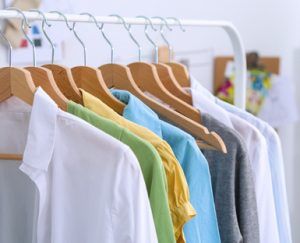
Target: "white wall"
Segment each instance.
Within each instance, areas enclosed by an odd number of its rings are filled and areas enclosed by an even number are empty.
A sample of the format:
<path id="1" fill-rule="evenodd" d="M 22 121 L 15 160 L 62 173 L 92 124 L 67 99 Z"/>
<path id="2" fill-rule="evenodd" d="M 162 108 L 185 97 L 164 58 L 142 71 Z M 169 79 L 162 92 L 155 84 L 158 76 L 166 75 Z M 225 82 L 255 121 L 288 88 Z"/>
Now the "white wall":
<path id="1" fill-rule="evenodd" d="M 190 0 L 181 1 L 171 0 L 165 1 L 157 0 L 147 1 L 143 0 L 121 1 L 103 1 L 95 0 L 85 1 L 73 0 L 70 7 L 74 13 L 78 13 L 87 11 L 99 15 L 106 15 L 115 13 L 125 16 L 134 16 L 142 14 L 149 16 L 174 16 L 182 18 L 223 19 L 232 21 L 240 31 L 247 50 L 257 50 L 263 55 L 277 55 L 281 57 L 282 63 L 282 74 L 291 78 L 297 85 L 296 93 L 300 98 L 300 76 L 298 64 L 300 60 L 300 32 L 299 28 L 300 18 L 300 2 L 296 0 L 251 0 L 246 1 L 232 0 L 219 1 L 215 0 L 204 1 Z M 300 201 L 299 192 L 296 185 L 300 183 L 297 174 L 300 166 L 299 161 L 300 153 L 299 149 L 300 125 L 290 126 L 280 128 L 280 133 L 283 142 L 289 197 L 294 238 L 294 242 L 300 242 L 300 233 L 296 229 L 296 225 L 300 224 L 299 214 L 297 210 Z M 227 36 L 221 30 L 199 29 L 191 28 L 185 33 L 181 33 L 178 29 L 167 35 L 176 50 L 195 50 L 204 48 L 212 48 L 215 54 L 231 54 L 232 50 Z M 109 62 L 109 49 L 93 25 L 78 25 L 78 31 L 84 39 L 88 48 L 88 64 L 98 66 L 102 63 Z M 130 40 L 127 34 L 121 26 L 106 26 L 105 31 L 111 38 L 116 48 L 116 58 L 125 62 L 133 61 L 137 58 L 136 49 Z M 67 42 L 65 49 L 65 59 L 63 63 L 72 66 L 82 64 L 82 51 L 72 35 L 65 30 Z M 144 49 L 143 55 L 149 56 L 151 52 L 151 46 L 145 41 L 142 27 L 133 27 L 137 37 Z M 203 81 L 208 87 L 211 82 L 211 67 L 202 71 L 208 73 Z M 0 55 L 0 65 L 4 64 L 5 60 L 4 55 Z M 59 5 L 60 1 L 55 1 L 54 9 Z M 159 40 L 159 36 L 154 33 L 155 40 Z M 202 77 L 200 72 L 196 74 Z M 52 1 L 48 0 L 51 5 Z M 1 53 L 4 53 L 2 48 Z"/>

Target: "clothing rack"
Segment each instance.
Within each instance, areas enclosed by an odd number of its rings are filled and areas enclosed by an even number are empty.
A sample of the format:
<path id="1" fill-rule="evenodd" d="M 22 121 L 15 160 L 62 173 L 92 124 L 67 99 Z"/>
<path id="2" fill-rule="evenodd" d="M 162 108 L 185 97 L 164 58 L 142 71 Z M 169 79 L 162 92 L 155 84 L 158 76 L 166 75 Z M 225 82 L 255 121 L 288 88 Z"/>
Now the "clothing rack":
<path id="1" fill-rule="evenodd" d="M 222 28 L 228 35 L 232 44 L 233 49 L 234 53 L 234 57 L 236 68 L 236 74 L 235 93 L 234 102 L 236 106 L 242 109 L 245 109 L 246 97 L 246 80 L 247 76 L 246 61 L 245 51 L 241 37 L 238 31 L 235 26 L 231 23 L 227 21 L 194 20 L 183 19 L 179 19 L 182 26 L 189 27 L 215 27 Z M 93 23 L 90 17 L 82 15 L 70 14 L 65 14 L 67 20 L 71 22 L 80 22 Z M 22 19 L 21 14 L 13 10 L 0 10 L 0 19 Z M 105 16 L 95 16 L 97 21 L 100 23 L 111 24 L 123 24 L 119 19 L 115 17 Z M 143 25 L 147 24 L 146 20 L 141 18 L 123 18 L 127 24 L 138 25 Z M 39 13 L 23 11 L 28 20 L 43 20 L 42 16 Z M 45 13 L 45 17 L 50 21 L 66 21 L 59 14 L 53 13 Z M 179 24 L 175 20 L 167 19 L 167 23 L 171 26 L 178 26 Z M 153 25 L 161 25 L 161 20 L 157 19 L 152 19 Z"/>

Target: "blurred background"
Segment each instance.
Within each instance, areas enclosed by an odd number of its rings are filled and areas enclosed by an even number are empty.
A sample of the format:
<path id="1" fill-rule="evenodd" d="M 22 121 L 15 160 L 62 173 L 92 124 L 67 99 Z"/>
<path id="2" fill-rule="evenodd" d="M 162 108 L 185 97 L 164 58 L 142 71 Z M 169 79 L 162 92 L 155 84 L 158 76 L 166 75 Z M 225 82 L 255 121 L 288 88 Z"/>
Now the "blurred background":
<path id="1" fill-rule="evenodd" d="M 34 8 L 38 6 L 43 11 L 57 10 L 67 13 L 74 13 L 89 12 L 96 15 L 118 14 L 125 17 L 133 17 L 137 15 L 171 17 L 210 20 L 227 20 L 232 22 L 240 32 L 247 52 L 254 52 L 254 58 L 257 53 L 260 58 L 254 61 L 265 72 L 271 72 L 274 76 L 259 94 L 258 100 L 262 103 L 257 107 L 252 107 L 255 114 L 266 120 L 276 128 L 281 138 L 285 162 L 285 169 L 293 238 L 294 242 L 300 242 L 300 232 L 297 228 L 300 223 L 300 215 L 297 209 L 300 202 L 300 179 L 298 175 L 300 166 L 300 125 L 299 118 L 300 94 L 300 1 L 292 0 L 250 0 L 221 0 L 200 1 L 192 0 L 178 1 L 170 0 L 162 1 L 154 0 L 150 1 L 140 0 L 122 1 L 74 0 L 70 1 L 58 0 L 29 0 L 15 1 L 5 0 L 0 4 L 0 8 L 14 4 L 19 4 L 24 8 Z M 186 32 L 182 32 L 179 28 L 174 27 L 172 31 L 165 31 L 168 40 L 174 49 L 175 59 L 186 63 L 189 67 L 191 73 L 206 87 L 222 96 L 226 90 L 226 82 L 232 82 L 230 74 L 230 63 L 221 64 L 220 70 L 215 69 L 219 59 L 225 57 L 230 57 L 233 53 L 231 44 L 225 32 L 217 28 L 186 28 Z M 51 27 L 47 29 L 49 34 L 56 44 L 55 62 L 70 66 L 83 65 L 83 50 L 65 24 L 53 22 Z M 110 62 L 110 49 L 94 24 L 77 24 L 78 33 L 86 44 L 87 50 L 87 64 L 94 67 Z M 122 26 L 105 25 L 104 30 L 115 47 L 115 62 L 128 63 L 138 59 L 137 49 Z M 25 40 L 19 39 L 13 34 L 15 46 L 13 54 L 13 64 L 24 66 L 32 64 L 31 50 Z M 40 23 L 36 23 L 32 33 L 37 49 L 37 59 L 39 64 L 49 63 L 51 59 L 51 51 L 48 45 L 42 37 L 40 30 Z M 143 26 L 132 26 L 132 32 L 142 47 L 142 58 L 146 61 L 153 61 L 153 48 L 145 38 Z M 5 48 L 1 45 L 0 66 L 7 66 L 7 57 Z M 158 32 L 149 31 L 152 38 L 160 45 L 164 44 Z M 14 30 L 11 23 L 7 28 L 6 23 L 1 23 L 6 30 L 8 37 Z"/>

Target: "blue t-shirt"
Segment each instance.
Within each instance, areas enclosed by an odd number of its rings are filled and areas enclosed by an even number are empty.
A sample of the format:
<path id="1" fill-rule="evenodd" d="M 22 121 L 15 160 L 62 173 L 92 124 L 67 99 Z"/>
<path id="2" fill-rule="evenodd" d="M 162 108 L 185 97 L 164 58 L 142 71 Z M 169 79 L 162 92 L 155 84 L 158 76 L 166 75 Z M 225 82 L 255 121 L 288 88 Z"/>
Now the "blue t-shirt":
<path id="1" fill-rule="evenodd" d="M 164 121 L 160 120 L 156 113 L 154 112 L 136 97 L 127 91 L 117 90 L 113 90 L 111 90 L 112 94 L 121 101 L 126 104 L 123 114 L 125 118 L 149 129 L 156 134 L 169 143 L 175 155 L 182 167 L 186 177 L 189 186 L 191 202 L 197 213 L 196 217 L 190 220 L 184 227 L 184 233 L 186 238 L 186 242 L 191 243 L 207 242 L 214 243 L 221 243 L 219 232 L 211 183 L 210 173 L 208 163 L 198 147 L 193 137 L 180 129 Z"/>

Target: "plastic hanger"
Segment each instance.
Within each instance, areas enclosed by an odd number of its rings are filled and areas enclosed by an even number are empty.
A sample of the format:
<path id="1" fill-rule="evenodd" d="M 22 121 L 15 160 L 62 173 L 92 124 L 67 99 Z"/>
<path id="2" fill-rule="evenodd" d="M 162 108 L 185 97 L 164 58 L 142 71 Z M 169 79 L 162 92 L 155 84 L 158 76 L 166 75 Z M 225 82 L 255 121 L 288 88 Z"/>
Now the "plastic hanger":
<path id="1" fill-rule="evenodd" d="M 178 83 L 182 87 L 190 87 L 190 77 L 189 72 L 186 66 L 178 62 L 176 62 L 172 61 L 172 50 L 168 42 L 164 37 L 164 35 L 162 35 L 163 38 L 168 46 L 169 50 L 169 60 L 170 60 L 166 65 L 170 66 L 176 79 Z M 174 21 L 178 22 L 179 26 L 180 26 L 181 30 L 185 31 L 180 21 L 176 18 L 172 17 L 169 17 L 165 19 L 170 19 Z"/>
<path id="2" fill-rule="evenodd" d="M 213 149 L 221 151 L 226 154 L 226 147 L 222 139 L 214 132 L 210 133 L 206 128 L 178 113 L 166 107 L 149 97 L 144 94 L 137 85 L 131 73 L 130 69 L 126 66 L 117 64 L 113 64 L 114 49 L 112 44 L 107 37 L 103 31 L 103 23 L 99 29 L 101 32 L 104 38 L 109 45 L 111 49 L 111 64 L 107 64 L 100 67 L 103 76 L 106 83 L 109 88 L 115 88 L 129 91 L 161 116 L 170 121 L 175 125 L 185 130 L 196 138 L 203 140 L 201 141 L 197 140 L 198 146 L 204 149 Z"/>
<path id="3" fill-rule="evenodd" d="M 84 54 L 84 66 L 78 66 L 71 69 L 75 81 L 77 86 L 85 90 L 101 100 L 117 112 L 117 113 L 122 114 L 125 107 L 125 105 L 111 94 L 104 80 L 101 72 L 99 69 L 87 66 L 86 65 L 86 48 L 83 42 L 79 37 L 75 29 L 75 21 L 73 27 L 73 32 L 77 40 L 79 41 L 83 48 Z M 98 24 L 94 16 L 88 13 L 83 13 L 80 15 L 87 15 L 92 18 L 98 27 Z"/>
<path id="4" fill-rule="evenodd" d="M 183 101 L 191 105 L 192 105 L 192 99 L 191 95 L 184 90 L 179 83 L 175 76 L 171 67 L 172 64 L 168 65 L 164 63 L 156 64 L 157 69 L 161 80 L 166 88 L 168 90 L 174 95 Z M 163 28 L 164 27 L 163 22 L 167 28 L 172 32 L 172 28 L 170 28 L 166 20 L 166 19 L 159 17 L 154 17 L 152 18 L 156 18 L 161 19 L 162 23 L 160 27 L 160 34 L 163 40 L 166 44 L 168 48 L 169 52 L 169 61 L 171 61 L 172 55 L 172 49 L 167 39 L 164 35 Z M 156 62 L 158 63 L 158 47 L 154 42 L 155 48 L 155 54 Z M 182 26 L 180 22 L 179 23 L 180 27 L 183 32 L 185 32 L 185 30 Z M 151 22 L 151 19 L 148 20 Z"/>
<path id="5" fill-rule="evenodd" d="M 36 88 L 34 84 L 30 74 L 26 69 L 20 68 L 12 67 L 12 46 L 8 40 L 0 30 L 0 35 L 4 40 L 8 47 L 9 53 L 8 59 L 9 61 L 9 66 L 7 67 L 0 68 L 0 102 L 5 100 L 12 96 L 14 96 L 20 99 L 29 105 L 33 104 L 34 95 Z M 23 155 L 19 154 L 8 154 L 0 153 L 0 160 L 22 160 Z M 22 23 L 22 25 L 28 24 L 25 19 Z"/>
<path id="6" fill-rule="evenodd" d="M 45 36 L 51 47 L 52 52 L 51 59 L 51 64 L 46 64 L 41 67 L 43 67 L 48 69 L 51 71 L 55 81 L 57 85 L 62 92 L 68 99 L 72 100 L 77 103 L 82 103 L 82 99 L 81 94 L 73 78 L 72 74 L 71 69 L 67 67 L 62 65 L 54 64 L 55 50 L 55 49 L 54 45 L 49 36 L 46 32 L 45 28 L 45 24 L 49 27 L 51 27 L 51 24 L 49 24 L 44 14 L 44 13 L 39 10 L 30 10 L 28 11 L 37 12 L 43 16 L 42 26 L 42 30 Z M 63 17 L 69 30 L 72 30 L 64 14 L 63 14 L 58 11 L 51 11 L 51 13 L 56 13 Z"/>
<path id="7" fill-rule="evenodd" d="M 41 86 L 45 92 L 49 95 L 62 110 L 66 110 L 67 108 L 67 104 L 68 100 L 67 99 L 59 89 L 56 83 L 50 70 L 47 69 L 42 67 L 37 67 L 36 64 L 36 53 L 35 46 L 32 40 L 30 39 L 25 30 L 25 26 L 26 25 L 22 24 L 22 31 L 25 37 L 32 47 L 33 53 L 33 66 L 31 67 L 25 67 L 25 69 L 29 71 L 34 82 L 36 86 Z M 14 10 L 23 15 L 23 21 L 25 20 L 28 25 L 29 29 L 31 27 L 26 19 L 26 17 L 22 11 L 16 8 L 9 8 L 10 10 Z"/>
<path id="8" fill-rule="evenodd" d="M 129 24 L 128 27 L 122 18 L 123 24 L 131 38 L 138 47 L 139 49 L 139 62 L 135 62 L 128 65 L 136 83 L 143 92 L 147 92 L 151 94 L 173 108 L 178 112 L 191 119 L 197 122 L 201 122 L 201 116 L 199 111 L 193 107 L 184 102 L 172 94 L 165 88 L 160 79 L 155 66 L 149 63 L 141 62 L 141 48 L 138 42 L 134 38 L 131 33 L 131 27 Z M 148 24 L 145 25 L 145 31 L 147 31 Z"/>

